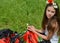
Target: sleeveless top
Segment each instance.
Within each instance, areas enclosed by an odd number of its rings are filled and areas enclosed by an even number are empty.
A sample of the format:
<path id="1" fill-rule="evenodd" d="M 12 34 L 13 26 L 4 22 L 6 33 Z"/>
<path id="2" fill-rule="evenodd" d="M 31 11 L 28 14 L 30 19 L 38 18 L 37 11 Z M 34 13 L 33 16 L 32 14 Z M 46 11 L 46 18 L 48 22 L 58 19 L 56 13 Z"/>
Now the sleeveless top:
<path id="1" fill-rule="evenodd" d="M 55 32 L 51 39 L 50 38 L 51 43 L 58 43 L 59 37 L 57 36 L 57 32 Z M 46 27 L 45 34 L 46 35 L 48 35 L 48 31 Z"/>

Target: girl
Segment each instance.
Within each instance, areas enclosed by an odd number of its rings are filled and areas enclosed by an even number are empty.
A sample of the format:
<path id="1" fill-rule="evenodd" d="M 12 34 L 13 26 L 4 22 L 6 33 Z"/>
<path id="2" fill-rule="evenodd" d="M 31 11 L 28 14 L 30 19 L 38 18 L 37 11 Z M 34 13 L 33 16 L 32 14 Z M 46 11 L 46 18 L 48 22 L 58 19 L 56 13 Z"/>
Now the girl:
<path id="1" fill-rule="evenodd" d="M 51 43 L 58 43 L 59 37 L 58 37 L 60 35 L 59 6 L 57 5 L 57 3 L 51 2 L 50 3 L 48 2 L 48 4 L 46 5 L 45 12 L 44 12 L 44 16 L 42 21 L 42 29 L 41 30 L 37 30 L 37 29 L 36 30 L 34 26 L 28 26 L 28 30 L 31 31 L 37 34 L 38 36 L 41 37 L 42 39 L 44 39 L 44 40 L 50 40 Z M 40 33 L 43 33 L 44 31 L 45 35 L 40 34 Z M 41 32 L 39 33 L 39 32 Z"/>

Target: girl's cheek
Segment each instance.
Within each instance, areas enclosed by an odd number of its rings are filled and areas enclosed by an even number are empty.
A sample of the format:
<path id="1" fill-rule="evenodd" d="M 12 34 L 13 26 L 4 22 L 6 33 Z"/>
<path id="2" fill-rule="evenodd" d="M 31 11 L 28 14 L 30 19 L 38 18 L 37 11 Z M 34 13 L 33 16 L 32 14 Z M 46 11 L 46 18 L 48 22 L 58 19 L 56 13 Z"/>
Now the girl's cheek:
<path id="1" fill-rule="evenodd" d="M 55 12 L 52 13 L 51 11 L 51 15 L 54 16 L 55 14 Z"/>

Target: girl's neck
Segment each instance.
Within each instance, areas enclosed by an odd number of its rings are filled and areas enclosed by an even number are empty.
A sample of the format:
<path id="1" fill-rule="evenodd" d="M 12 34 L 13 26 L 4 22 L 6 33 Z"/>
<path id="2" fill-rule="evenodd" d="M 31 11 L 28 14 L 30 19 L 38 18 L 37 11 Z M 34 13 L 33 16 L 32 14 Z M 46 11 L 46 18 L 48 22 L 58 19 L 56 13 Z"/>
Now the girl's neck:
<path id="1" fill-rule="evenodd" d="M 52 19 L 48 19 L 48 23 L 50 20 Z"/>

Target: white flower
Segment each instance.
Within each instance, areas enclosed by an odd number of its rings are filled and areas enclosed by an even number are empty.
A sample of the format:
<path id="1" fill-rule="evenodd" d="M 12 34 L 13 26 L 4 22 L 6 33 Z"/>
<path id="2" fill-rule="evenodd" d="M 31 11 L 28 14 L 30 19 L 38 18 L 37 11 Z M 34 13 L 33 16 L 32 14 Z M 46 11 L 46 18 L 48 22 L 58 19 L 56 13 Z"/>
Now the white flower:
<path id="1" fill-rule="evenodd" d="M 53 2 L 53 5 L 55 5 L 57 4 Z"/>
<path id="2" fill-rule="evenodd" d="M 28 27 L 28 22 L 27 25 Z"/>
<path id="3" fill-rule="evenodd" d="M 46 1 L 47 4 L 50 4 L 48 3 L 50 2 Z"/>
<path id="4" fill-rule="evenodd" d="M 54 8 L 58 8 L 59 7 L 55 4 L 57 3 L 53 3 Z"/>
<path id="5" fill-rule="evenodd" d="M 56 6 L 55 4 L 54 8 L 58 8 L 57 4 Z"/>

